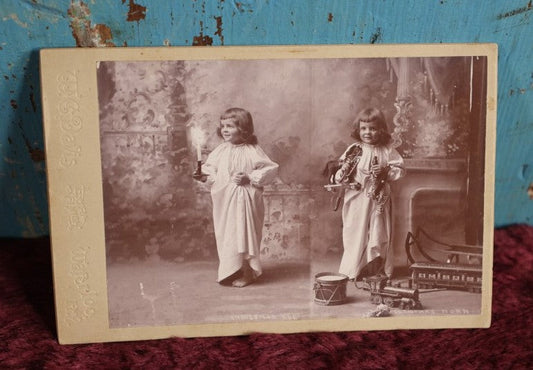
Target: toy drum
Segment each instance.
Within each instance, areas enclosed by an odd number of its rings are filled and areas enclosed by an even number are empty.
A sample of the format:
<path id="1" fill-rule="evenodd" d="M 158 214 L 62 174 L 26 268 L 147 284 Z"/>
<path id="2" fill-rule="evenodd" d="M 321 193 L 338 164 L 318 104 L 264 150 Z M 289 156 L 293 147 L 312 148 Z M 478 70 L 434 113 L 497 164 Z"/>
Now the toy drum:
<path id="1" fill-rule="evenodd" d="M 323 272 L 315 275 L 315 283 L 313 289 L 315 293 L 315 303 L 323 305 L 336 305 L 344 303 L 346 299 L 346 285 L 348 280 L 348 276 L 339 273 Z"/>

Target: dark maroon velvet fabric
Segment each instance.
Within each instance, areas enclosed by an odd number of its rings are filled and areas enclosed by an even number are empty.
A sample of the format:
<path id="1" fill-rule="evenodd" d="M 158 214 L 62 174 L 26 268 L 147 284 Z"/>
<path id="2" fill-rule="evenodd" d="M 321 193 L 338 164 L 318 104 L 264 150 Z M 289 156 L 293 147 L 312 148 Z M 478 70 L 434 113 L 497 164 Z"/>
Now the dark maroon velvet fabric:
<path id="1" fill-rule="evenodd" d="M 416 330 L 296 334 L 286 335 L 260 334 L 237 337 L 181 339 L 175 338 L 163 340 L 62 346 L 57 343 L 55 332 L 50 256 L 47 239 L 35 240 L 2 240 L 0 251 L 0 368 L 74 368 L 79 369 L 148 368 L 289 368 L 300 369 L 319 368 L 364 369 L 413 368 L 525 369 L 533 367 L 533 226 L 517 225 L 495 230 L 493 318 L 491 329 Z"/>

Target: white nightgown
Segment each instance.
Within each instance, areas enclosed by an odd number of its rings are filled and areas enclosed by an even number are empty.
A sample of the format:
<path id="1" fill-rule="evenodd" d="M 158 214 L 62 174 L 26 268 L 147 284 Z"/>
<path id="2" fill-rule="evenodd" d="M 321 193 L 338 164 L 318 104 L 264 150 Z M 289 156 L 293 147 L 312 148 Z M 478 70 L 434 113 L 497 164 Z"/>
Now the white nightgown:
<path id="1" fill-rule="evenodd" d="M 390 277 L 393 271 L 393 250 L 391 242 L 391 211 L 390 188 L 388 182 L 397 180 L 404 175 L 403 160 L 399 153 L 393 148 L 389 146 L 377 146 L 358 142 L 350 146 L 339 159 L 344 160 L 347 152 L 355 145 L 359 145 L 363 150 L 357 166 L 355 181 L 359 182 L 362 186 L 360 190 L 347 189 L 345 193 L 342 213 L 343 227 L 343 243 L 344 251 L 338 272 L 346 275 L 351 279 L 356 278 L 364 266 L 379 256 L 385 261 L 384 268 L 385 274 Z M 370 169 L 374 156 L 382 167 L 388 165 L 390 166 L 384 191 L 386 201 L 380 206 L 377 201 L 367 195 L 371 186 L 371 174 Z M 340 171 L 335 175 L 338 180 Z"/>
<path id="2" fill-rule="evenodd" d="M 237 272 L 242 266 L 243 260 L 247 259 L 257 277 L 262 273 L 259 257 L 264 215 L 263 186 L 273 181 L 277 174 L 278 165 L 269 159 L 265 153 L 258 145 L 242 144 L 236 145 L 225 141 L 210 153 L 202 169 L 208 176 L 208 182 L 212 183 L 211 192 L 213 207 L 214 228 L 219 259 L 218 280 L 219 282 Z M 250 177 L 250 183 L 246 185 L 238 185 L 231 180 L 231 176 L 239 172 L 244 172 Z"/>

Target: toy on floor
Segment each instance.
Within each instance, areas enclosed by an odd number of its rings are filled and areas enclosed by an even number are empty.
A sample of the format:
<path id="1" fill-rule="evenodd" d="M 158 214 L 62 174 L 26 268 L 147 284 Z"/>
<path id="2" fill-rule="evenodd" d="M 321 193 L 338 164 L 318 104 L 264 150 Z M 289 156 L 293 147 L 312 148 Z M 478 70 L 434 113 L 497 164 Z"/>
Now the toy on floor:
<path id="1" fill-rule="evenodd" d="M 378 304 L 375 309 L 372 310 L 366 314 L 365 313 L 365 317 L 385 317 L 390 316 L 390 307 L 385 304 Z"/>
<path id="2" fill-rule="evenodd" d="M 414 233 L 408 232 L 405 244 L 405 248 L 408 259 L 411 264 L 409 267 L 411 273 L 412 283 L 415 288 L 426 289 L 431 289 L 440 288 L 466 290 L 477 293 L 481 293 L 482 277 L 482 255 L 483 251 L 481 246 L 466 245 L 445 243 L 430 236 L 427 232 L 420 228 Z M 431 256 L 429 252 L 435 252 L 447 255 L 446 261 L 440 260 Z M 416 261 L 414 257 L 414 249 L 416 249 L 418 255 L 424 256 L 425 261 Z M 423 247 L 424 244 L 433 246 L 432 248 L 428 247 Z M 460 257 L 467 261 L 460 262 Z"/>
<path id="3" fill-rule="evenodd" d="M 355 286 L 358 288 L 370 291 L 370 300 L 372 303 L 377 305 L 384 304 L 390 308 L 396 307 L 405 310 L 410 310 L 421 309 L 422 307 L 419 297 L 419 293 L 418 289 L 405 288 L 398 286 L 392 286 L 387 284 L 389 283 L 387 276 L 381 275 L 377 275 L 363 278 L 362 282 L 355 282 Z"/>

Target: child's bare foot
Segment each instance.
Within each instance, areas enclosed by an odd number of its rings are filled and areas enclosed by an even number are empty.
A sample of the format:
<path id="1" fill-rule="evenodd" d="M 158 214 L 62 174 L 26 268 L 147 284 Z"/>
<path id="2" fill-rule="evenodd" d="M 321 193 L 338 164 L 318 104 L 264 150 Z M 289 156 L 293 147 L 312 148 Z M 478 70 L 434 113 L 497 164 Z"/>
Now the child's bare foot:
<path id="1" fill-rule="evenodd" d="M 232 286 L 240 288 L 249 285 L 254 282 L 255 278 L 247 278 L 243 277 L 238 279 L 237 279 L 232 282 Z"/>
<path id="2" fill-rule="evenodd" d="M 243 273 L 241 277 L 233 281 L 232 284 L 233 287 L 244 287 L 253 283 L 256 278 L 252 268 L 249 266 L 245 266 L 247 267 L 243 267 Z"/>

